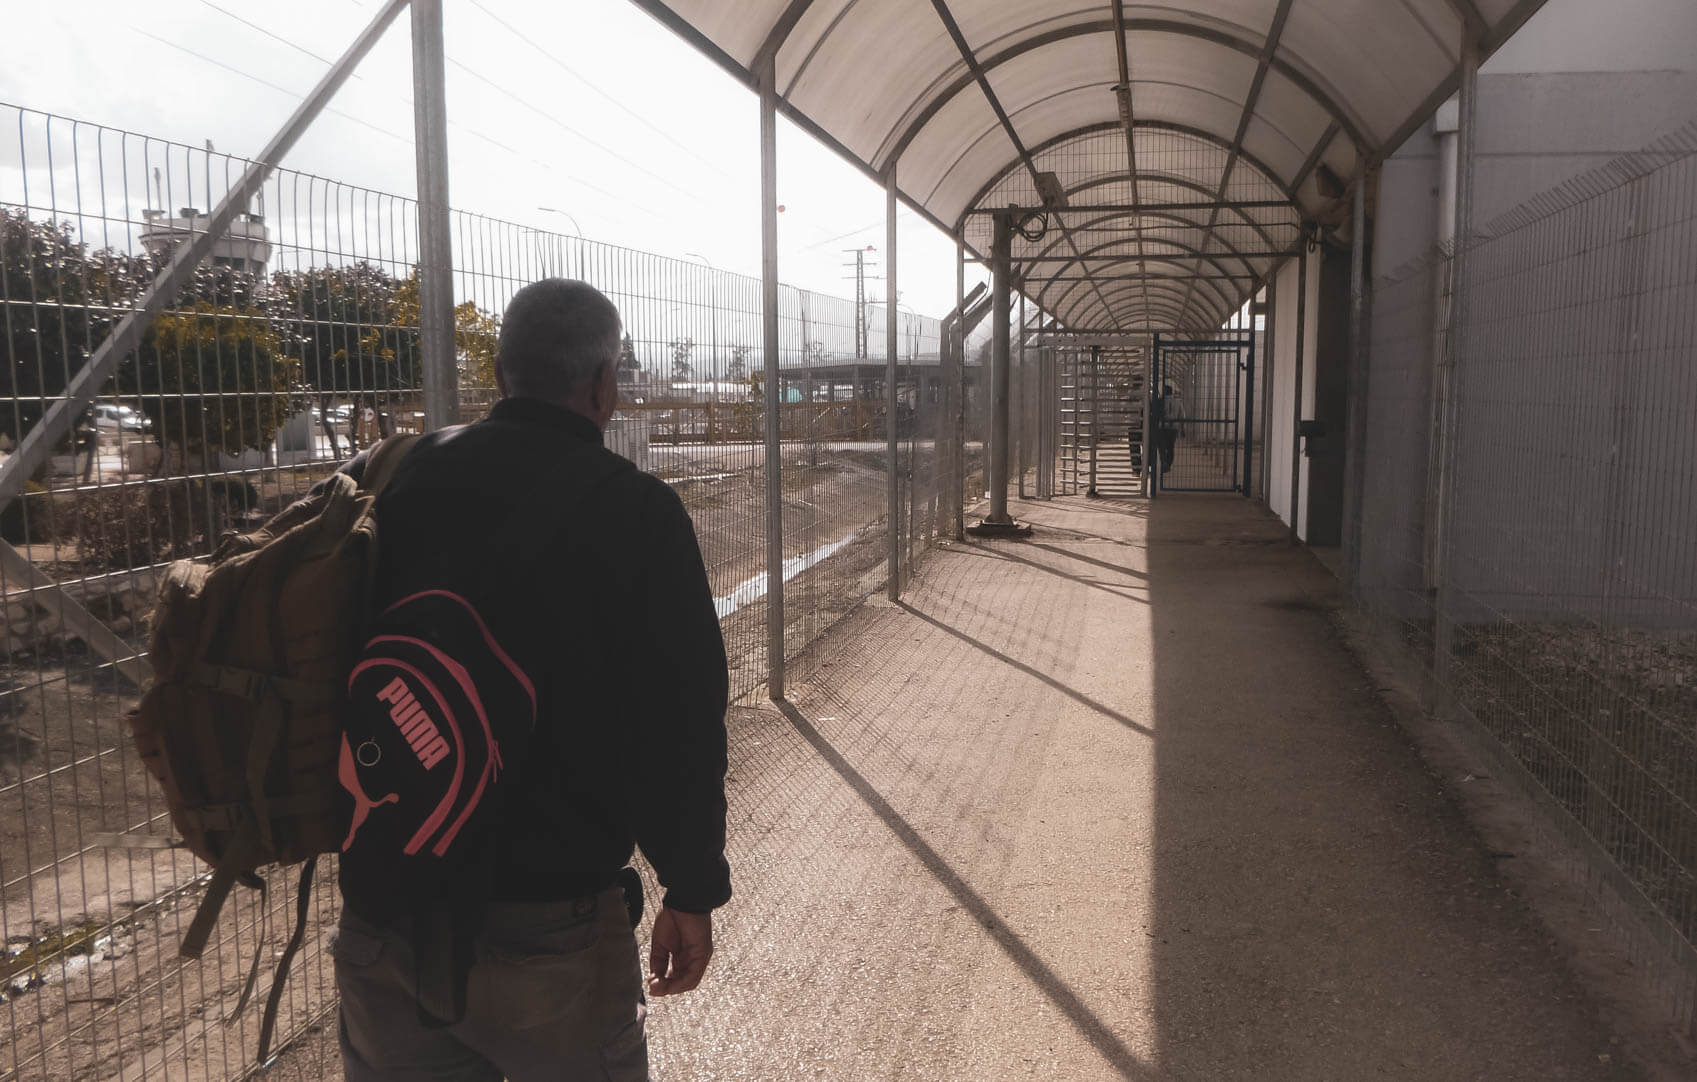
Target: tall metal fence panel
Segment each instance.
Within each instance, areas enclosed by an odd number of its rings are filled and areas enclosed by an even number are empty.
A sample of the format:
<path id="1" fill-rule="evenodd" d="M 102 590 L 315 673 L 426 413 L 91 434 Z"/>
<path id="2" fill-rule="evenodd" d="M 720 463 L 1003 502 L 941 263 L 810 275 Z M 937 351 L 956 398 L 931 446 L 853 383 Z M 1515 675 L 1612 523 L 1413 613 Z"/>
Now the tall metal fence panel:
<path id="1" fill-rule="evenodd" d="M 1550 809 L 1549 841 L 1606 910 L 1686 1027 L 1697 1023 L 1697 368 L 1697 125 L 1547 193 L 1473 233 L 1461 296 L 1454 377 L 1445 383 L 1440 328 L 1449 305 L 1449 260 L 1440 252 L 1375 282 L 1360 597 L 1425 672 L 1434 707 L 1458 719 L 1512 780 Z M 1438 402 L 1454 397 L 1447 429 Z"/>
<path id="2" fill-rule="evenodd" d="M 422 427 L 417 211 L 413 200 L 278 169 L 44 467 L 0 518 L 0 589 L 4 594 L 0 708 L 0 1079 L 239 1078 L 253 1070 L 259 1011 L 234 1012 L 250 962 L 279 948 L 293 921 L 291 890 L 236 891 L 201 961 L 179 959 L 178 945 L 206 885 L 206 868 L 176 848 L 160 794 L 133 751 L 124 720 L 145 678 L 148 623 L 159 575 L 172 560 L 207 557 L 224 533 L 254 528 L 381 436 Z M 938 529 L 939 322 L 901 310 L 895 412 L 887 409 L 882 307 L 783 287 L 779 383 L 762 380 L 760 280 L 704 265 L 455 211 L 453 218 L 456 349 L 462 421 L 480 418 L 496 398 L 493 367 L 501 312 L 520 286 L 550 274 L 592 282 L 618 304 L 625 324 L 620 408 L 605 435 L 608 445 L 672 484 L 695 522 L 731 657 L 734 697 L 760 687 L 766 675 L 765 469 L 782 469 L 786 648 L 804 676 L 819 660 L 808 648 L 834 620 L 883 585 L 892 536 L 908 574 Z M 193 236 L 248 163 L 209 151 L 3 105 L 0 120 L 17 138 L 0 145 L 0 330 L 5 334 L 5 386 L 0 387 L 0 449 L 10 450 L 33 426 L 178 245 Z M 336 1003 L 325 939 L 336 915 L 335 891 L 318 889 L 278 1019 L 280 1044 L 324 1021 Z M 766 462 L 761 420 L 770 395 L 780 400 L 782 462 Z M 886 425 L 897 433 L 898 521 L 888 520 Z"/>

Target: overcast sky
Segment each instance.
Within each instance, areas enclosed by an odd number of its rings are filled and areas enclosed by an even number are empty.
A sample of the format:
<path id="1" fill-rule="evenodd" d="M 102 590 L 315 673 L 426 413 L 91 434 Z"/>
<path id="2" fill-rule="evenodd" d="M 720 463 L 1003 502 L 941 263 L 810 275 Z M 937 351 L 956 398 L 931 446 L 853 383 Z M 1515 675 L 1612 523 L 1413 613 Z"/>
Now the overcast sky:
<path id="1" fill-rule="evenodd" d="M 626 0 L 445 0 L 451 200 L 456 207 L 569 233 L 566 218 L 538 209 L 553 206 L 570 214 L 588 237 L 674 256 L 695 253 L 717 266 L 758 275 L 760 262 L 758 120 L 756 96 Z M 7 5 L 8 59 L 0 68 L 0 101 L 120 128 L 240 155 L 256 153 L 380 6 L 377 0 L 64 0 Z M 292 168 L 406 196 L 415 193 L 409 28 L 404 14 L 283 164 Z M 847 297 L 843 248 L 884 245 L 884 191 L 849 164 L 779 120 L 780 275 L 787 283 Z M 954 244 L 905 208 L 900 215 L 900 299 L 921 313 L 940 316 L 953 304 Z"/>

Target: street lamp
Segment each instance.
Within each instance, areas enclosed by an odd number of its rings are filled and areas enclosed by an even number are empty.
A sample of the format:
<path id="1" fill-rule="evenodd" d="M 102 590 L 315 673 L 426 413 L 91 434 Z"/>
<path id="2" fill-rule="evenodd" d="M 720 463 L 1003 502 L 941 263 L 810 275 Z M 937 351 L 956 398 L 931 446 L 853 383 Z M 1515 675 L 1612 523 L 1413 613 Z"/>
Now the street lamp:
<path id="1" fill-rule="evenodd" d="M 685 257 L 700 261 L 709 270 L 710 318 L 709 362 L 715 384 L 720 374 L 717 362 L 718 329 L 716 289 L 716 276 L 712 273 L 716 268 L 704 255 L 692 252 L 684 252 Z"/>
<path id="2" fill-rule="evenodd" d="M 577 276 L 580 280 L 584 277 L 583 270 L 583 257 L 582 246 L 583 238 L 581 229 L 574 216 L 560 209 L 546 206 L 537 206 L 537 210 L 565 218 L 571 224 L 574 237 L 579 241 L 578 250 L 578 269 Z"/>

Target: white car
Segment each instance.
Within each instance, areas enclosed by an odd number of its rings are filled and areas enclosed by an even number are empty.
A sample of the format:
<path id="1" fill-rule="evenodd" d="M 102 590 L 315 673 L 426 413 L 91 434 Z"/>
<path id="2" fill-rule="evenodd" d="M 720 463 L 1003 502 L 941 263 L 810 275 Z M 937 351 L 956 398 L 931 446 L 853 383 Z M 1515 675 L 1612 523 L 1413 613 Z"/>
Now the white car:
<path id="1" fill-rule="evenodd" d="M 129 406 L 102 403 L 92 406 L 92 416 L 96 428 L 103 431 L 124 432 L 143 432 L 151 427 L 151 420 Z"/>

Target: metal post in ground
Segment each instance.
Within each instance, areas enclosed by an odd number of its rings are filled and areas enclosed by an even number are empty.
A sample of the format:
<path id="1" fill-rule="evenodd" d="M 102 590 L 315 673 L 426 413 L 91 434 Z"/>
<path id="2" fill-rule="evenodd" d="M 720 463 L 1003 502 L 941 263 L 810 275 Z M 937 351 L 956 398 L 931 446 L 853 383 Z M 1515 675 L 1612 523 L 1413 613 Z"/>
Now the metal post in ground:
<path id="1" fill-rule="evenodd" d="M 1352 226 L 1350 296 L 1350 362 L 1346 429 L 1345 548 L 1346 583 L 1352 597 L 1359 600 L 1366 463 L 1369 362 L 1367 335 L 1368 303 L 1366 284 L 1366 193 L 1369 173 L 1364 169 L 1356 181 L 1352 204 Z"/>
<path id="2" fill-rule="evenodd" d="M 1292 544 L 1301 542 L 1299 522 L 1302 461 L 1303 380 L 1306 344 L 1305 337 L 1308 284 L 1309 240 L 1306 231 L 1302 239 L 1298 262 L 1295 344 L 1293 362 L 1292 450 L 1291 481 L 1289 499 L 1289 536 Z"/>
<path id="3" fill-rule="evenodd" d="M 782 468 L 780 435 L 779 308 L 776 140 L 776 81 L 774 60 L 768 56 L 759 70 L 762 252 L 762 312 L 764 359 L 764 441 L 768 692 L 773 702 L 784 699 L 786 670 L 785 647 L 782 514 Z"/>
<path id="4" fill-rule="evenodd" d="M 1248 344 L 1247 359 L 1244 382 L 1245 400 L 1241 411 L 1243 419 L 1243 458 L 1242 491 L 1246 498 L 1253 496 L 1253 457 L 1255 393 L 1256 339 L 1254 328 L 1255 302 L 1252 294 L 1249 311 L 1247 339 Z"/>
<path id="5" fill-rule="evenodd" d="M 1260 475 L 1260 490 L 1262 498 L 1270 506 L 1271 463 L 1273 458 L 1271 441 L 1272 403 L 1276 386 L 1275 373 L 1277 330 L 1277 282 L 1282 266 L 1270 272 L 1267 279 L 1265 306 L 1263 368 L 1263 397 L 1261 426 L 1263 445 Z"/>
<path id="6" fill-rule="evenodd" d="M 1091 416 L 1089 432 L 1089 467 L 1087 497 L 1097 499 L 1098 449 L 1100 433 L 1100 355 L 1101 351 L 1099 346 L 1092 346 L 1090 357 L 1090 406 Z M 1082 393 L 1079 401 L 1081 409 L 1083 398 Z"/>
<path id="7" fill-rule="evenodd" d="M 951 459 L 951 537 L 958 541 L 965 539 L 965 473 L 967 464 L 965 419 L 966 401 L 966 382 L 964 311 L 966 291 L 965 286 L 965 254 L 964 233 L 956 233 L 956 310 L 960 315 L 953 344 L 954 382 L 953 404 L 948 421 Z"/>
<path id="8" fill-rule="evenodd" d="M 1453 687 L 1453 582 L 1450 574 L 1458 404 L 1457 379 L 1466 324 L 1464 304 L 1470 254 L 1475 160 L 1479 47 L 1476 32 L 1470 27 L 1464 38 L 1460 65 L 1460 102 L 1456 143 L 1455 242 L 1451 265 L 1446 347 L 1436 393 L 1440 394 L 1440 449 L 1435 480 L 1437 520 L 1434 531 L 1434 579 L 1436 586 L 1433 614 L 1434 677 L 1439 711 L 1447 710 L 1449 690 Z"/>
<path id="9" fill-rule="evenodd" d="M 441 0 L 413 0 L 411 7 L 415 117 L 415 151 L 418 191 L 420 334 L 423 383 L 424 427 L 428 432 L 459 423 L 457 360 L 454 336 L 452 247 L 445 95 L 445 60 Z"/>
<path id="10" fill-rule="evenodd" d="M 1022 501 L 1026 496 L 1026 471 L 1027 457 L 1026 420 L 1028 389 L 1027 385 L 1028 371 L 1026 366 L 1027 310 L 1027 299 L 1022 290 L 1019 302 L 1019 332 L 1017 350 L 1017 376 L 1013 384 L 1013 394 L 1018 406 L 1013 410 L 1015 454 L 1017 473 L 1017 494 Z"/>
<path id="11" fill-rule="evenodd" d="M 897 183 L 896 162 L 890 162 L 886 176 L 886 366 L 885 388 L 887 499 L 887 538 L 888 542 L 887 593 L 889 600 L 897 600 L 901 592 L 901 514 L 897 409 L 898 348 L 897 291 L 898 256 L 897 247 Z"/>
<path id="12" fill-rule="evenodd" d="M 1011 253 L 1014 210 L 995 214 L 992 250 L 993 275 L 992 298 L 992 359 L 990 381 L 990 444 L 988 460 L 989 491 L 991 504 L 989 514 L 969 531 L 978 536 L 1015 536 L 1029 533 L 1029 527 L 1018 527 L 1007 510 L 1010 457 L 1010 423 Z"/>

